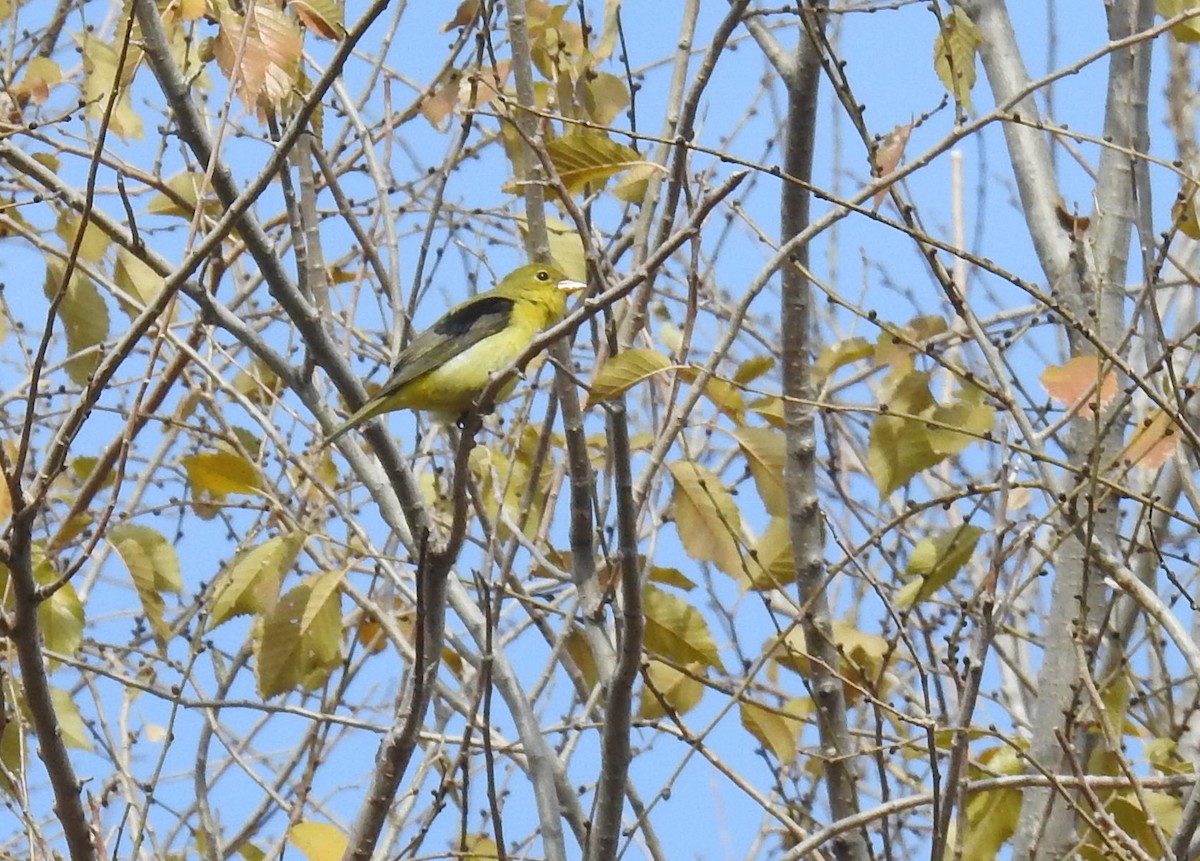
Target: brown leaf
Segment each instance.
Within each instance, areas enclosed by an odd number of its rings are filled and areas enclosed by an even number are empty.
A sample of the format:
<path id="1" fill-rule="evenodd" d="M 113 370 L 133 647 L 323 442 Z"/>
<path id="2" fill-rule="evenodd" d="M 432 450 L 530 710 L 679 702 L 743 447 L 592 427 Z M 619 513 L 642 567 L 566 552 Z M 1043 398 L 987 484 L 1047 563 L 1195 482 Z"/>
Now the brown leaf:
<path id="1" fill-rule="evenodd" d="M 240 99 L 249 111 L 257 111 L 260 98 L 273 107 L 281 105 L 290 95 L 298 79 L 302 41 L 298 27 L 292 19 L 271 4 L 259 2 L 250 5 L 244 18 L 228 7 L 222 8 L 220 15 L 220 31 L 214 45 L 214 54 L 222 71 L 234 84 Z"/>
<path id="2" fill-rule="evenodd" d="M 873 154 L 873 175 L 877 177 L 891 173 L 899 164 L 915 124 L 911 123 L 896 127 L 885 135 L 880 141 Z M 876 209 L 880 206 L 888 191 L 886 187 L 880 189 L 875 195 L 873 204 Z"/>
<path id="3" fill-rule="evenodd" d="M 1151 470 L 1160 468 L 1175 451 L 1182 435 L 1172 418 L 1160 409 L 1155 409 L 1144 419 L 1133 435 L 1123 455 L 1124 460 L 1134 466 L 1140 466 Z"/>
<path id="4" fill-rule="evenodd" d="M 1117 392 L 1117 378 L 1111 370 L 1106 373 L 1103 379 L 1099 379 L 1099 359 L 1095 356 L 1077 356 L 1061 366 L 1050 366 L 1042 374 L 1040 380 L 1047 393 L 1067 407 L 1068 412 L 1077 411 L 1082 418 L 1089 419 L 1094 417 L 1096 408 L 1106 406 Z"/>

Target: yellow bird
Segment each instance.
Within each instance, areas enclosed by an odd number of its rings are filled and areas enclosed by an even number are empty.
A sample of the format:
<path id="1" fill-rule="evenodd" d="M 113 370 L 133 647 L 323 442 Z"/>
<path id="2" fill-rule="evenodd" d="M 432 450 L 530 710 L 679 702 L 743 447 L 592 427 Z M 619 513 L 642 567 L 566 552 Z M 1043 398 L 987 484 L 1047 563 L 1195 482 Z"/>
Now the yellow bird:
<path id="1" fill-rule="evenodd" d="M 404 409 L 427 410 L 459 415 L 471 409 L 492 375 L 506 370 L 527 348 L 539 333 L 560 320 L 565 315 L 567 296 L 585 289 L 585 284 L 571 280 L 554 266 L 534 263 L 520 267 L 503 278 L 496 287 L 455 306 L 428 329 L 418 334 L 396 359 L 392 374 L 383 387 L 325 439 L 325 445 L 378 414 Z M 505 397 L 516 380 L 497 396 Z"/>

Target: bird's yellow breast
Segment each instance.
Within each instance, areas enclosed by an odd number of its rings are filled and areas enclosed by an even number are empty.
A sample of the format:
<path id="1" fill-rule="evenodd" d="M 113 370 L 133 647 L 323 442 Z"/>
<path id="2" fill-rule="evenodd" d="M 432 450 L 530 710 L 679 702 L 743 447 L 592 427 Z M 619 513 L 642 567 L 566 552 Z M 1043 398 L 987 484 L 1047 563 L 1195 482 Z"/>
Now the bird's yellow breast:
<path id="1" fill-rule="evenodd" d="M 460 413 L 472 407 L 476 398 L 487 385 L 492 376 L 509 368 L 524 352 L 538 334 L 561 316 L 565 307 L 565 295 L 557 291 L 547 295 L 546 301 L 523 301 L 514 306 L 510 323 L 505 329 L 478 342 L 431 371 L 406 384 L 396 395 L 393 408 L 413 407 L 450 413 Z M 507 383 L 497 395 L 498 401 L 510 394 L 516 382 L 515 378 Z"/>

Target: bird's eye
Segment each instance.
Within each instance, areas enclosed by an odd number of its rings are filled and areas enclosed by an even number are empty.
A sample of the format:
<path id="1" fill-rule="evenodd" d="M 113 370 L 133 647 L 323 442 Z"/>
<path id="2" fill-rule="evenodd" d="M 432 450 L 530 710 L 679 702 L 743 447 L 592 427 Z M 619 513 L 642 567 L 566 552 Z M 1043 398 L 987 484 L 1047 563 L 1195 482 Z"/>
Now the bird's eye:
<path id="1" fill-rule="evenodd" d="M 537 279 L 541 281 L 545 281 L 549 280 L 549 273 L 545 270 L 539 270 L 536 275 Z"/>

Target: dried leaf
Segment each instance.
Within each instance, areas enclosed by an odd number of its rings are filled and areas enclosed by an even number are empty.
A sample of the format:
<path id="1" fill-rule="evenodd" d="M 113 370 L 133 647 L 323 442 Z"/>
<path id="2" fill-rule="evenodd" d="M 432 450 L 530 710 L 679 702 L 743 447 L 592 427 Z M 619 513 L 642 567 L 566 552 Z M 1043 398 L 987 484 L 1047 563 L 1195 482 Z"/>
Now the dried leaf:
<path id="1" fill-rule="evenodd" d="M 257 111 L 260 99 L 273 108 L 280 107 L 291 94 L 298 80 L 302 42 L 298 27 L 292 19 L 272 4 L 260 1 L 248 3 L 245 18 L 226 5 L 220 9 L 220 30 L 214 45 L 214 55 L 222 71 L 235 87 L 239 97 L 248 110 Z"/>
<path id="2" fill-rule="evenodd" d="M 905 125 L 895 127 L 880 140 L 873 153 L 873 176 L 878 177 L 891 173 L 899 164 L 915 124 L 910 123 Z M 873 207 L 878 208 L 889 191 L 885 187 L 880 189 L 876 194 L 873 201 Z"/>
<path id="3" fill-rule="evenodd" d="M 1129 464 L 1154 470 L 1160 468 L 1175 451 L 1183 435 L 1172 418 L 1160 409 L 1156 409 L 1143 419 L 1130 441 L 1123 454 L 1123 459 Z"/>
<path id="4" fill-rule="evenodd" d="M 1096 409 L 1106 406 L 1117 393 L 1117 379 L 1113 370 L 1108 370 L 1101 381 L 1099 359 L 1092 355 L 1074 357 L 1062 366 L 1048 366 L 1039 379 L 1048 394 L 1066 407 L 1069 413 L 1077 410 L 1080 417 L 1087 419 L 1094 418 Z"/>

